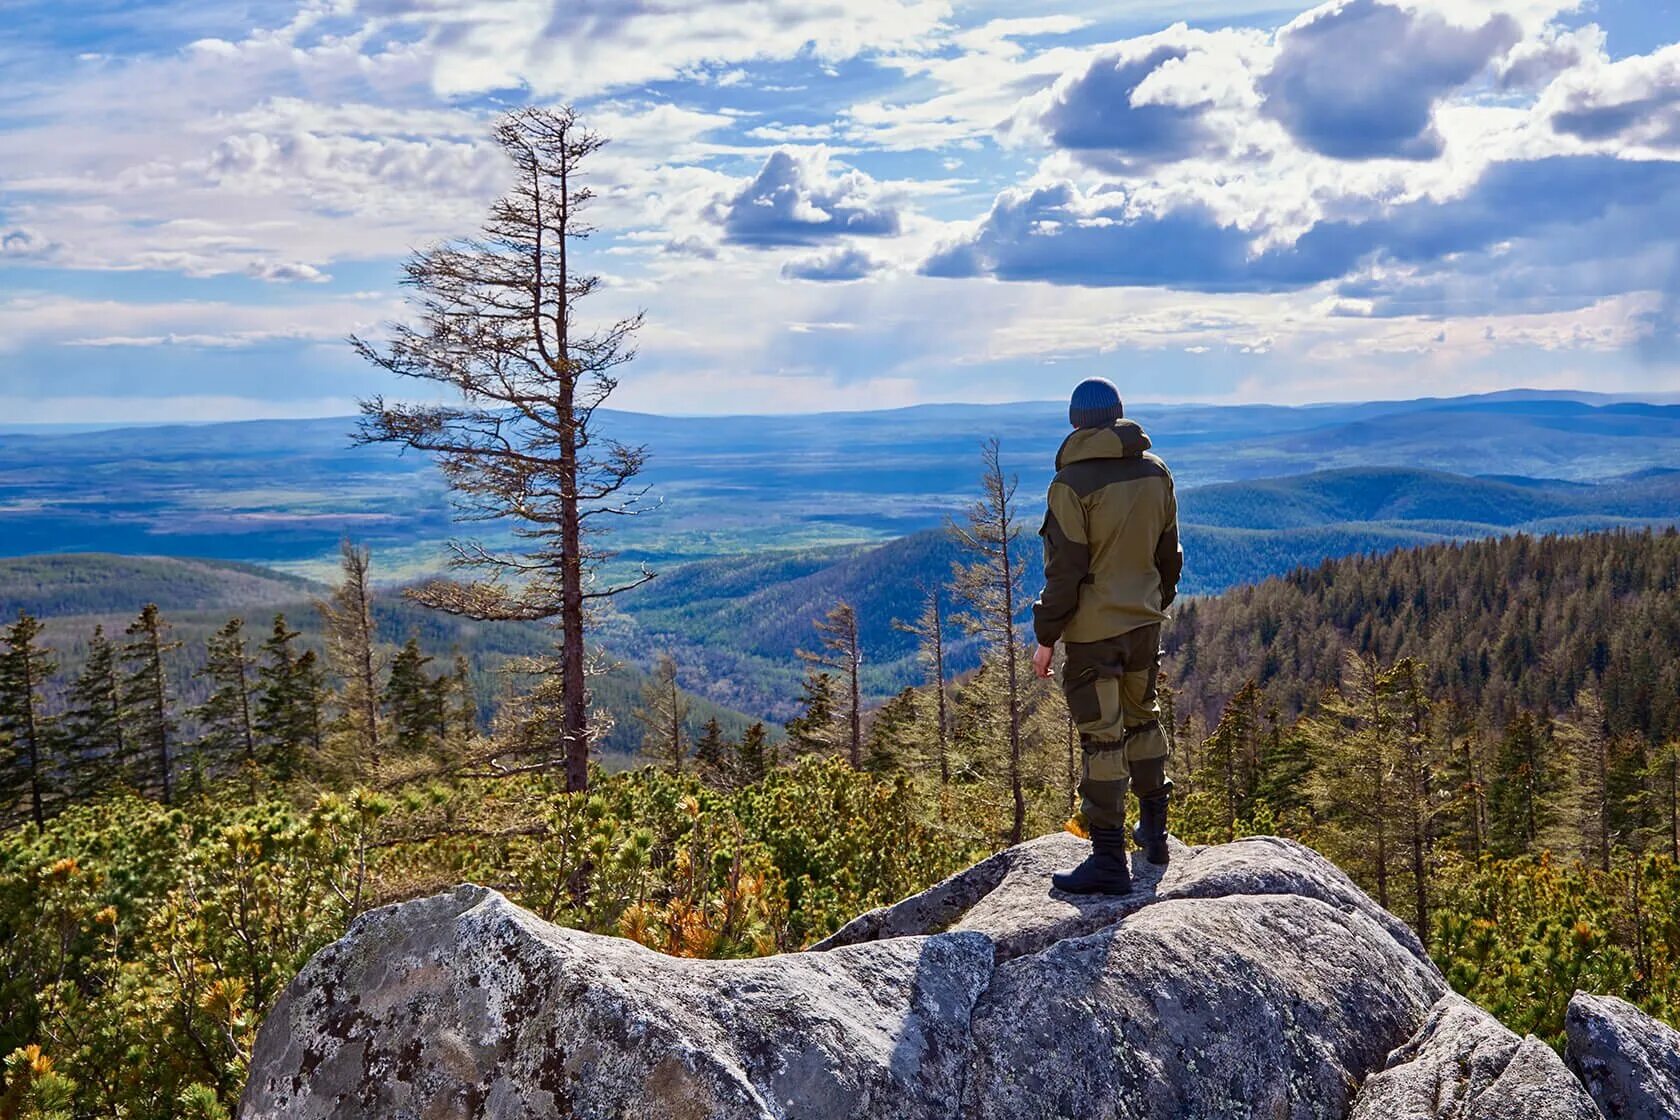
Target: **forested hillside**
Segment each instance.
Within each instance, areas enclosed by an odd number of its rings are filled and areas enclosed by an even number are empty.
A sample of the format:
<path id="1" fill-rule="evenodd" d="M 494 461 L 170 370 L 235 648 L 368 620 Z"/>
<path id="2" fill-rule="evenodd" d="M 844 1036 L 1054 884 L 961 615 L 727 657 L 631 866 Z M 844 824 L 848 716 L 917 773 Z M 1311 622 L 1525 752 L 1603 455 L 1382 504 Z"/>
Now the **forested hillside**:
<path id="1" fill-rule="evenodd" d="M 212 635 L 236 617 L 253 648 L 267 636 L 277 615 L 298 632 L 297 647 L 325 658 L 326 648 L 317 601 L 329 594 L 329 586 L 236 562 L 77 554 L 0 560 L 0 627 L 12 623 L 21 611 L 43 621 L 41 643 L 52 651 L 58 671 L 42 684 L 48 710 L 59 711 L 69 703 L 73 681 L 84 669 L 95 627 L 116 642 L 146 603 L 155 603 L 176 647 L 162 660 L 168 693 L 186 741 L 198 734 L 195 712 L 216 688 L 206 669 Z M 504 671 L 512 661 L 541 653 L 551 640 L 542 627 L 524 622 L 492 626 L 429 611 L 405 599 L 399 587 L 376 591 L 371 606 L 381 673 L 389 670 L 404 644 L 413 639 L 435 675 L 455 672 L 454 658 L 462 657 L 476 727 L 487 729 L 501 699 L 524 685 Z M 613 662 L 594 684 L 596 703 L 611 719 L 598 747 L 613 765 L 621 765 L 639 750 L 643 732 L 634 717 L 650 666 Z M 696 734 L 710 718 L 736 735 L 757 720 L 699 696 L 685 701 Z"/>
<path id="2" fill-rule="evenodd" d="M 1597 691 L 1614 734 L 1640 734 L 1656 742 L 1680 736 L 1680 534 L 1670 530 L 1659 533 L 1605 533 L 1576 537 L 1513 537 L 1342 558 L 1182 606 L 1166 636 L 1170 672 L 1181 695 L 1207 713 L 1215 711 L 1250 678 L 1288 714 L 1313 707 L 1320 691 L 1340 681 L 1348 652 L 1372 655 L 1385 662 L 1414 657 L 1429 666 L 1430 684 L 1442 697 L 1498 726 L 1518 712 L 1565 713 L 1590 689 Z"/>
<path id="3" fill-rule="evenodd" d="M 676 654 L 690 686 L 724 705 L 785 719 L 792 713 L 800 678 L 794 654 L 809 643 L 812 623 L 837 601 L 849 602 L 858 613 L 866 693 L 878 702 L 917 679 L 916 639 L 894 622 L 909 620 L 920 608 L 922 587 L 945 581 L 964 551 L 946 529 L 933 529 L 878 545 L 779 550 L 677 566 L 619 601 L 618 613 L 602 634 L 613 647 L 644 662 L 661 649 Z M 1187 558 L 1181 589 L 1186 595 L 1207 595 L 1336 558 L 1523 532 L 1577 532 L 1625 525 L 1672 524 L 1680 515 L 1680 471 L 1654 471 L 1597 483 L 1467 477 L 1431 471 L 1361 468 L 1184 489 L 1180 496 L 1181 531 Z M 1024 587 L 1031 593 L 1041 581 L 1041 552 L 1030 536 L 1020 554 Z M 978 662 L 973 644 L 957 639 L 949 650 L 953 668 L 968 670 Z"/>
<path id="4" fill-rule="evenodd" d="M 113 723 L 99 721 L 99 675 L 64 694 L 47 634 L 10 624 L 0 656 L 0 739 L 9 739 L 10 778 L 27 778 L 27 738 L 48 752 L 41 828 L 32 823 L 28 781 L 10 783 L 12 828 L 0 835 L 0 992 L 12 1013 L 0 1028 L 25 1109 L 146 1118 L 227 1117 L 243 1083 L 254 1029 L 298 965 L 366 908 L 470 879 L 494 884 L 542 916 L 687 955 L 738 956 L 803 946 L 861 910 L 912 892 L 1017 835 L 1076 828 L 1077 747 L 1060 690 L 1031 677 L 1018 648 L 1013 688 L 1006 669 L 1011 638 L 1001 606 L 971 639 L 921 602 L 881 598 L 879 614 L 910 614 L 921 680 L 852 720 L 847 672 L 868 629 L 847 603 L 816 614 L 803 640 L 789 623 L 737 613 L 813 655 L 788 664 L 804 694 L 780 744 L 762 726 L 667 734 L 688 713 L 666 674 L 646 679 L 635 698 L 654 767 L 595 778 L 590 793 L 565 793 L 550 763 L 497 768 L 492 759 L 553 756 L 548 724 L 508 697 L 490 727 L 470 727 L 450 708 L 450 666 L 420 660 L 444 636 L 501 649 L 518 626 L 461 631 L 415 618 L 416 646 L 397 650 L 374 703 L 345 652 L 345 582 L 333 595 L 332 641 L 284 643 L 253 626 L 248 649 L 255 749 L 245 752 L 227 629 L 196 711 L 173 698 L 161 725 L 147 713 L 144 615 L 113 636 L 129 648 Z M 1453 984 L 1516 1028 L 1558 1042 L 1566 998 L 1576 988 L 1619 994 L 1672 1021 L 1680 1003 L 1680 736 L 1673 735 L 1677 532 L 1478 542 L 1339 561 L 1182 609 L 1165 699 L 1173 734 L 1174 834 L 1197 842 L 1256 832 L 1292 834 L 1326 852 L 1418 932 Z M 943 603 L 1002 603 L 998 572 L 972 550 Z M 748 590 L 763 568 L 691 585 L 718 605 Z M 155 780 L 159 728 L 185 753 L 172 791 Z M 821 600 L 827 556 L 786 567 Z M 978 666 L 959 676 L 938 654 L 967 639 Z M 304 671 L 310 655 L 332 664 L 332 673 Z"/>

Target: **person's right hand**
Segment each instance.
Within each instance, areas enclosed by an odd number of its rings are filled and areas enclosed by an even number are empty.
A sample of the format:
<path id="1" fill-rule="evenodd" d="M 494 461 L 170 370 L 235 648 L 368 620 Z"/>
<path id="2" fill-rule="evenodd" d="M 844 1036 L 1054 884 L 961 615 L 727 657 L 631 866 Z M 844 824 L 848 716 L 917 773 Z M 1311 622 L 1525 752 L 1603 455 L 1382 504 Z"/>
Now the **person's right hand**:
<path id="1" fill-rule="evenodd" d="M 1054 655 L 1054 648 L 1039 644 L 1032 655 L 1032 662 L 1036 675 L 1040 678 L 1049 679 L 1052 675 L 1052 663 Z"/>

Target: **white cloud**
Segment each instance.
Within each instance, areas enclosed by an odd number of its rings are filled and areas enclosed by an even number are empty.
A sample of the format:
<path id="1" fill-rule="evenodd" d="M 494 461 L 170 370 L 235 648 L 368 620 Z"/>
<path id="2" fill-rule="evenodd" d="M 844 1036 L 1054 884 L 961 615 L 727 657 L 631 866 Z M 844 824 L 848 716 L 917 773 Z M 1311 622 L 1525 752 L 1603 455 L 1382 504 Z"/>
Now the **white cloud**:
<path id="1" fill-rule="evenodd" d="M 671 79 L 704 67 L 792 57 L 807 49 L 819 62 L 834 63 L 868 52 L 914 48 L 928 40 L 951 13 L 951 4 L 938 0 L 678 0 L 656 5 L 616 0 L 583 6 L 568 0 L 386 0 L 375 9 L 396 23 L 418 29 L 432 61 L 431 76 L 436 92 L 449 97 L 527 86 L 540 97 L 584 98 L 607 91 Z"/>

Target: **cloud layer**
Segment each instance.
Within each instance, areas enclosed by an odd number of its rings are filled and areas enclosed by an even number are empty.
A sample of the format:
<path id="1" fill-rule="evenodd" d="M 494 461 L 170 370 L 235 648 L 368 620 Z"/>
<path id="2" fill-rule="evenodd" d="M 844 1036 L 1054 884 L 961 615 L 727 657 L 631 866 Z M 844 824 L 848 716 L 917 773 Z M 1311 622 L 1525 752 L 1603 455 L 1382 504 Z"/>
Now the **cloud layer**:
<path id="1" fill-rule="evenodd" d="M 570 98 L 613 143 L 592 161 L 601 316 L 646 310 L 650 326 L 624 394 L 645 407 L 692 409 L 870 400 L 1011 399 L 1049 392 L 1044 377 L 1144 364 L 1191 396 L 1291 398 L 1397 375 L 1410 387 L 1500 387 L 1533 378 L 1652 388 L 1675 384 L 1680 273 L 1680 43 L 1639 5 L 1599 14 L 1560 0 L 1336 0 L 1275 16 L 1276 3 L 1068 5 L 1019 17 L 932 0 L 817 1 L 276 0 L 231 9 L 184 0 L 161 6 L 114 5 L 84 25 L 41 0 L 20 0 L 0 102 L 0 317 L 14 328 L 0 362 L 0 396 L 226 398 L 199 382 L 235 351 L 256 392 L 299 401 L 344 400 L 342 385 L 366 382 L 335 340 L 398 312 L 397 263 L 411 248 L 472 231 L 506 180 L 488 125 L 505 106 Z"/>

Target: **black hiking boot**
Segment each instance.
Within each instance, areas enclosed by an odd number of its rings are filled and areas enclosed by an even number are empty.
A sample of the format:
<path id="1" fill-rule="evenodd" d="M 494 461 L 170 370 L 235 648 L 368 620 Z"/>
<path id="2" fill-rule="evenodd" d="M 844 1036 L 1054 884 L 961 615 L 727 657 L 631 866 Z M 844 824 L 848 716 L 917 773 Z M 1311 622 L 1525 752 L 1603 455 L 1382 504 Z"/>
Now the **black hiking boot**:
<path id="1" fill-rule="evenodd" d="M 1090 895 L 1094 894 L 1123 895 L 1132 892 L 1132 883 L 1126 854 L 1125 833 L 1123 829 L 1092 829 L 1092 854 L 1070 871 L 1053 873 L 1052 884 L 1055 889 L 1070 894 Z"/>
<path id="2" fill-rule="evenodd" d="M 1167 817 L 1171 788 L 1170 782 L 1167 788 L 1158 793 L 1139 801 L 1140 809 L 1139 820 L 1132 833 L 1133 838 L 1150 864 L 1166 866 L 1169 860 Z"/>

